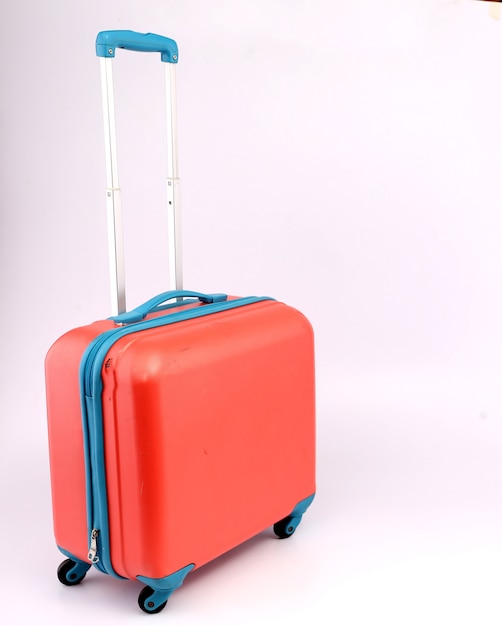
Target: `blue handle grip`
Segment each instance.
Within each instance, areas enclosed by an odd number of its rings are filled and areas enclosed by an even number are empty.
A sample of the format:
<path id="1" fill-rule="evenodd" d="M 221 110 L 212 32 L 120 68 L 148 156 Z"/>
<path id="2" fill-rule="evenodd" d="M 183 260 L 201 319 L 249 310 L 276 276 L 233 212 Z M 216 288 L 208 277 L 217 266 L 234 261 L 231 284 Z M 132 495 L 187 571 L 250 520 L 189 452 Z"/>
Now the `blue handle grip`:
<path id="1" fill-rule="evenodd" d="M 142 52 L 160 52 L 162 62 L 178 63 L 178 49 L 175 41 L 163 36 L 151 33 L 144 34 L 128 30 L 114 30 L 99 32 L 96 39 L 96 56 L 110 58 L 114 57 L 116 48 Z"/>
<path id="2" fill-rule="evenodd" d="M 141 321 L 145 318 L 147 314 L 152 312 L 160 305 L 169 300 L 179 298 L 197 298 L 203 303 L 208 304 L 218 302 L 226 301 L 228 295 L 222 294 L 203 294 L 198 292 L 179 290 L 165 292 L 154 297 L 143 304 L 130 311 L 111 318 L 115 322 L 121 324 L 127 324 Z"/>

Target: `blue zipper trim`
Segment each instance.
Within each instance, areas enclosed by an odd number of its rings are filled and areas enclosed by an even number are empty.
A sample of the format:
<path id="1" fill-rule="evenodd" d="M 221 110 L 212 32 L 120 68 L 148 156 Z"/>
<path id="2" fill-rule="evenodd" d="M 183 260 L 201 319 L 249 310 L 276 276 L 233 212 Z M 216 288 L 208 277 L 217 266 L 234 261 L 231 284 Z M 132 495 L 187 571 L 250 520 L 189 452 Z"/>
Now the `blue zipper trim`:
<path id="1" fill-rule="evenodd" d="M 98 561 L 94 563 L 95 567 L 105 573 L 121 578 L 113 569 L 111 562 L 108 517 L 108 510 L 104 453 L 103 421 L 101 395 L 103 387 L 101 373 L 104 360 L 110 349 L 118 340 L 127 335 L 196 318 L 201 317 L 263 301 L 272 300 L 274 298 L 253 296 L 222 302 L 218 302 L 123 326 L 106 331 L 94 339 L 87 348 L 82 357 L 79 370 L 86 481 L 87 521 L 89 539 L 93 529 L 99 529 L 97 549 Z M 185 303 L 178 303 L 181 307 Z"/>

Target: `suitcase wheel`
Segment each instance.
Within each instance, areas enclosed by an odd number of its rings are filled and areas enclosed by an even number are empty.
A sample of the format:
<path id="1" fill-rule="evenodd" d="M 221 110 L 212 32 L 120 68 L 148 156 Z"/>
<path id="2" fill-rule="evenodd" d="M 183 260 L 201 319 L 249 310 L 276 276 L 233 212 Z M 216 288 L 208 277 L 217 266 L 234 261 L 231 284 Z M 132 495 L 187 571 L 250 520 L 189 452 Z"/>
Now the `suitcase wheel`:
<path id="1" fill-rule="evenodd" d="M 67 586 L 71 586 L 79 584 L 84 578 L 91 565 L 80 561 L 75 561 L 71 559 L 67 559 L 58 566 L 57 575 L 60 582 Z"/>
<path id="2" fill-rule="evenodd" d="M 295 531 L 298 525 L 301 520 L 301 516 L 297 517 L 289 516 L 274 524 L 273 529 L 278 538 L 282 539 L 290 537 Z"/>
<path id="3" fill-rule="evenodd" d="M 286 517 L 274 524 L 273 529 L 278 538 L 282 539 L 290 537 L 295 531 L 301 521 L 302 517 L 312 502 L 315 496 L 315 493 L 299 502 L 294 508 L 290 515 Z"/>
<path id="4" fill-rule="evenodd" d="M 167 599 L 170 595 L 170 591 L 165 592 L 157 591 L 146 585 L 141 591 L 138 598 L 138 603 L 141 609 L 146 613 L 153 614 L 161 612 L 165 607 L 167 603 Z"/>

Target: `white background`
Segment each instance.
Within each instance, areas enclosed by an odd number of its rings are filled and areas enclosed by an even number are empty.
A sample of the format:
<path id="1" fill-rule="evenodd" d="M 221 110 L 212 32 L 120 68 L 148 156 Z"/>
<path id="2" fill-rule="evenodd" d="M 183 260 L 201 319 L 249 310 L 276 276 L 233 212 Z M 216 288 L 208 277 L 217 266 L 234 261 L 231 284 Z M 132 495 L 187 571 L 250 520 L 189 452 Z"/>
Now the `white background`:
<path id="1" fill-rule="evenodd" d="M 135 623 L 144 618 L 177 624 L 501 625 L 502 570 L 502 22 L 490 18 L 488 3 L 469 0 L 106 0 L 3 0 L 0 9 L 1 253 L 1 519 L 0 614 L 3 623 Z M 289 541 L 274 541 L 270 531 L 190 576 L 158 617 L 145 617 L 135 603 L 141 585 L 91 573 L 80 587 L 64 588 L 54 574 L 61 558 L 53 542 L 45 423 L 43 359 L 51 343 L 67 329 L 109 315 L 102 125 L 99 72 L 93 44 L 97 31 L 118 28 L 157 32 L 177 39 L 179 46 L 179 127 L 184 227 L 185 286 L 196 290 L 273 296 L 302 309 L 316 330 L 318 393 L 318 496 L 295 535 Z M 165 172 L 162 66 L 157 56 L 118 52 L 115 67 L 130 307 L 167 288 L 162 176 Z"/>

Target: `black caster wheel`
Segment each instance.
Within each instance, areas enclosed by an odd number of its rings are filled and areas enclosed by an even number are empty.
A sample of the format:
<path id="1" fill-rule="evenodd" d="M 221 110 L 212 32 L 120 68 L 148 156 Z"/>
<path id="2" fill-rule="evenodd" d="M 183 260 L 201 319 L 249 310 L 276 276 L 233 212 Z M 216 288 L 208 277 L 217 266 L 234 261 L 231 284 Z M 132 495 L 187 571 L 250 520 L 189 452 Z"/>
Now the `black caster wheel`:
<path id="1" fill-rule="evenodd" d="M 81 583 L 87 572 L 88 568 L 85 564 L 85 567 L 79 566 L 79 563 L 71 559 L 67 559 L 58 566 L 57 575 L 60 582 L 67 586 L 73 586 Z"/>
<path id="2" fill-rule="evenodd" d="M 290 537 L 295 531 L 297 526 L 296 519 L 295 521 L 293 517 L 289 516 L 285 518 L 274 524 L 273 529 L 278 538 L 282 539 Z"/>
<path id="3" fill-rule="evenodd" d="M 155 601 L 154 595 L 156 594 L 155 590 L 146 585 L 140 593 L 138 599 L 138 603 L 141 609 L 145 612 L 149 614 L 153 614 L 161 612 L 165 607 L 167 603 L 167 599 L 159 604 L 159 601 Z"/>

